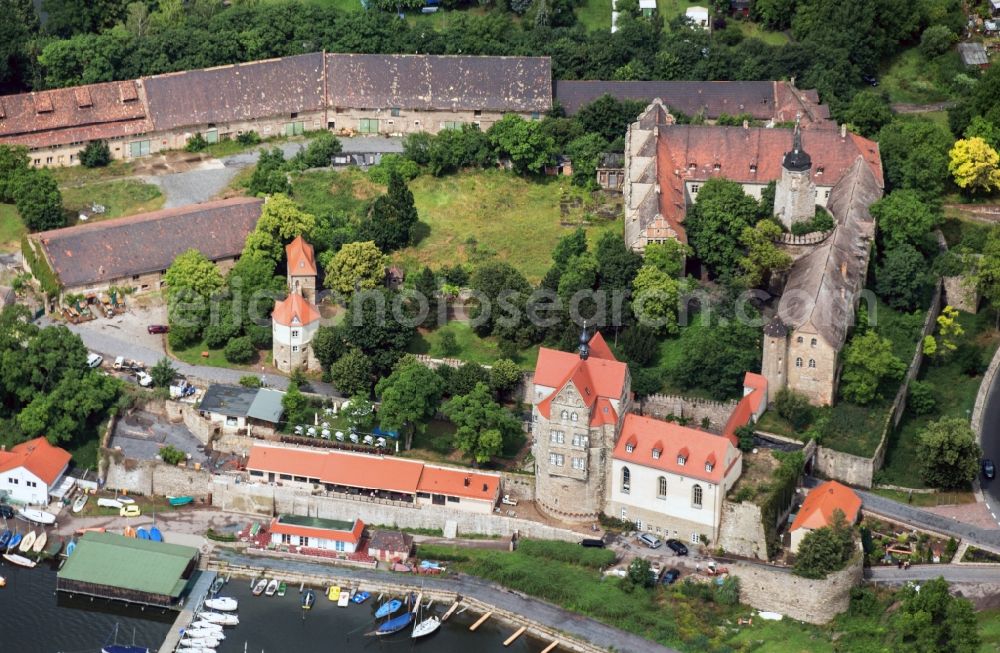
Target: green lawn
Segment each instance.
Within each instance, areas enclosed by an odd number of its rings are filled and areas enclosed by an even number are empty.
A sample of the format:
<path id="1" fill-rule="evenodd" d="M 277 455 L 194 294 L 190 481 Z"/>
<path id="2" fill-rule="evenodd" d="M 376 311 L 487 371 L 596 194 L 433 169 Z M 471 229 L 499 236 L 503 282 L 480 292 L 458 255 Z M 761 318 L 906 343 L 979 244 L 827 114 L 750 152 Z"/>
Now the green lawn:
<path id="1" fill-rule="evenodd" d="M 249 373 L 259 374 L 261 364 L 267 367 L 266 374 L 279 373 L 270 366 L 272 353 L 270 349 L 260 351 L 258 360 L 247 365 L 239 365 L 228 362 L 225 357 L 223 349 L 210 349 L 205 346 L 203 340 L 189 347 L 182 349 L 169 348 L 169 354 L 181 361 L 191 365 L 197 365 L 245 370 Z M 201 352 L 207 352 L 209 356 L 203 357 Z"/>
<path id="2" fill-rule="evenodd" d="M 787 33 L 767 30 L 761 27 L 756 23 L 748 21 L 742 21 L 736 23 L 745 37 L 750 38 L 756 38 L 769 45 L 780 46 L 787 44 L 789 40 Z"/>
<path id="3" fill-rule="evenodd" d="M 316 215 L 325 214 L 344 214 L 356 219 L 362 219 L 370 200 L 385 190 L 370 182 L 365 174 L 354 168 L 341 171 L 321 171 L 298 174 L 293 176 L 293 198 L 307 211 Z"/>
<path id="4" fill-rule="evenodd" d="M 451 457 L 455 450 L 453 442 L 456 428 L 451 422 L 443 420 L 432 420 L 427 425 L 424 433 L 415 433 L 412 442 L 412 450 L 400 452 L 403 456 L 435 461 L 447 461 L 453 463 L 462 463 L 462 460 L 456 460 Z"/>
<path id="5" fill-rule="evenodd" d="M 131 175 L 135 166 L 134 161 L 114 160 L 107 166 L 92 168 L 87 168 L 81 165 L 64 167 L 54 167 L 48 169 L 61 186 L 68 186 L 99 182 Z"/>
<path id="6" fill-rule="evenodd" d="M 880 79 L 880 88 L 886 92 L 892 102 L 909 103 L 930 103 L 952 99 L 948 89 L 949 83 L 954 75 L 964 72 L 956 49 L 930 61 L 924 58 L 916 48 L 909 48 L 888 61 L 883 68 Z"/>
<path id="7" fill-rule="evenodd" d="M 981 376 L 971 377 L 963 373 L 958 364 L 953 359 L 940 363 L 927 361 L 919 378 L 932 384 L 938 404 L 936 412 L 930 415 L 918 416 L 907 413 L 896 432 L 891 434 L 885 464 L 878 479 L 882 482 L 907 487 L 924 487 L 920 474 L 920 462 L 917 450 L 917 443 L 920 431 L 930 422 L 943 417 L 958 417 L 969 419 L 982 378 Z M 976 315 L 960 313 L 959 320 L 965 331 L 964 340 L 980 348 L 985 359 L 991 358 L 1000 342 L 1000 335 L 994 329 L 994 314 L 990 311 L 983 311 Z"/>
<path id="8" fill-rule="evenodd" d="M 88 210 L 93 203 L 103 204 L 107 208 L 104 214 L 91 216 L 90 220 L 116 218 L 156 210 L 162 207 L 165 199 L 157 186 L 132 179 L 94 183 L 62 189 L 64 206 L 75 218 L 82 210 Z"/>
<path id="9" fill-rule="evenodd" d="M 27 230 L 16 209 L 13 204 L 0 204 L 0 252 L 12 252 L 20 250 L 20 242 L 22 237 L 27 231 Z"/>
<path id="10" fill-rule="evenodd" d="M 612 0 L 587 0 L 579 5 L 576 11 L 578 21 L 589 31 L 610 31 L 611 23 Z"/>
<path id="11" fill-rule="evenodd" d="M 995 653 L 1000 650 L 1000 609 L 983 610 L 977 613 L 977 618 L 979 625 L 979 629 L 982 640 L 979 653 Z"/>
<path id="12" fill-rule="evenodd" d="M 876 488 L 871 491 L 886 498 L 902 503 L 920 507 L 935 507 L 941 505 L 949 505 L 975 503 L 975 495 L 970 492 L 959 491 L 953 492 L 912 493 L 894 490 Z"/>
<path id="13" fill-rule="evenodd" d="M 482 338 L 466 323 L 453 321 L 430 332 L 419 332 L 411 342 L 408 351 L 417 354 L 427 354 L 436 358 L 455 358 L 465 361 L 488 365 L 503 357 L 499 351 L 495 337 Z M 517 363 L 522 367 L 528 369 L 534 367 L 538 354 L 538 345 L 525 350 L 520 351 Z M 454 334 L 459 350 L 455 353 L 447 353 L 441 350 L 440 343 L 442 335 L 447 332 Z"/>

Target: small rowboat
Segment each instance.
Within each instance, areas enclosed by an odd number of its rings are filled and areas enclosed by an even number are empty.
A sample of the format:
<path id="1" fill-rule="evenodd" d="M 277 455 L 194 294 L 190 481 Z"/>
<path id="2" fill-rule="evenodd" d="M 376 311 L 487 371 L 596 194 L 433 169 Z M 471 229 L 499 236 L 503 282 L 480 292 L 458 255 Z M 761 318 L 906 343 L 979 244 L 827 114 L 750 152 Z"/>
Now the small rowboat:
<path id="1" fill-rule="evenodd" d="M 136 532 L 138 539 L 145 540 L 149 540 L 150 538 L 149 532 L 143 528 L 139 528 Z"/>
<path id="2" fill-rule="evenodd" d="M 190 496 L 181 496 L 177 497 L 168 497 L 168 501 L 170 505 L 176 507 L 186 505 L 192 503 L 194 500 L 194 498 Z"/>
<path id="3" fill-rule="evenodd" d="M 223 588 L 225 584 L 225 580 L 223 576 L 219 575 L 214 579 L 210 589 L 210 594 L 217 595 Z"/>
<path id="4" fill-rule="evenodd" d="M 279 581 L 276 579 L 272 579 L 267 585 L 265 592 L 265 596 L 271 597 L 278 591 Z"/>
<path id="5" fill-rule="evenodd" d="M 22 540 L 22 535 L 18 533 L 14 533 L 11 537 L 7 545 L 7 551 L 15 551 Z"/>
<path id="6" fill-rule="evenodd" d="M 385 635 L 389 635 L 398 632 L 409 625 L 415 619 L 415 615 L 410 612 L 406 612 L 385 622 L 377 627 L 375 634 L 380 636 Z"/>
<path id="7" fill-rule="evenodd" d="M 333 602 L 338 601 L 341 594 L 341 588 L 338 586 L 331 586 L 328 590 L 327 594 L 329 600 Z"/>
<path id="8" fill-rule="evenodd" d="M 34 531 L 30 531 L 24 535 L 19 546 L 18 550 L 23 553 L 29 552 L 34 544 L 36 538 L 36 534 Z"/>
<path id="9" fill-rule="evenodd" d="M 163 540 L 162 532 L 155 526 L 150 529 L 149 534 L 149 540 L 156 542 L 162 542 Z"/>
<path id="10" fill-rule="evenodd" d="M 7 553 L 2 555 L 2 557 L 13 564 L 28 568 L 33 568 L 37 565 L 35 562 L 23 556 L 17 554 Z"/>
<path id="11" fill-rule="evenodd" d="M 76 539 L 72 539 L 69 543 L 66 548 L 66 555 L 67 557 L 73 554 L 77 545 L 76 544 Z"/>
<path id="12" fill-rule="evenodd" d="M 38 554 L 42 552 L 47 542 L 47 535 L 43 530 L 35 539 L 35 541 L 32 547 L 32 552 Z"/>
<path id="13" fill-rule="evenodd" d="M 252 594 L 255 596 L 259 596 L 264 593 L 267 587 L 268 583 L 266 578 L 261 578 L 255 582 L 252 589 Z"/>
<path id="14" fill-rule="evenodd" d="M 337 603 L 338 607 L 348 607 L 350 600 L 350 593 L 346 590 L 342 590 Z"/>
<path id="15" fill-rule="evenodd" d="M 359 591 L 352 597 L 352 601 L 356 604 L 361 604 L 365 602 L 371 596 L 369 592 L 363 591 Z"/>
<path id="16" fill-rule="evenodd" d="M 89 498 L 88 494 L 80 494 L 73 503 L 72 510 L 73 513 L 80 513 L 84 508 Z"/>
<path id="17" fill-rule="evenodd" d="M 0 536 L 0 549 L 5 549 L 7 546 L 10 540 L 13 535 L 13 532 L 9 530 L 5 530 Z"/>
<path id="18" fill-rule="evenodd" d="M 126 537 L 135 538 L 137 537 L 137 533 L 136 529 L 130 526 L 126 526 L 122 533 Z"/>
<path id="19" fill-rule="evenodd" d="M 316 599 L 315 592 L 311 589 L 307 589 L 303 595 L 301 603 L 303 610 L 310 610 L 314 604 Z"/>
<path id="20" fill-rule="evenodd" d="M 285 596 L 287 588 L 287 584 L 283 581 L 279 584 L 278 592 L 277 590 L 277 596 L 281 597 Z"/>
<path id="21" fill-rule="evenodd" d="M 411 638 L 417 638 L 429 635 L 439 629 L 441 623 L 438 617 L 433 616 L 415 625 L 412 633 Z"/>
<path id="22" fill-rule="evenodd" d="M 397 599 L 393 599 L 384 603 L 376 610 L 375 617 L 379 619 L 390 615 L 398 611 L 402 607 L 402 602 Z"/>
<path id="23" fill-rule="evenodd" d="M 56 519 L 55 515 L 40 510 L 27 508 L 21 508 L 18 512 L 21 517 L 29 521 L 44 525 L 50 525 L 55 523 Z"/>

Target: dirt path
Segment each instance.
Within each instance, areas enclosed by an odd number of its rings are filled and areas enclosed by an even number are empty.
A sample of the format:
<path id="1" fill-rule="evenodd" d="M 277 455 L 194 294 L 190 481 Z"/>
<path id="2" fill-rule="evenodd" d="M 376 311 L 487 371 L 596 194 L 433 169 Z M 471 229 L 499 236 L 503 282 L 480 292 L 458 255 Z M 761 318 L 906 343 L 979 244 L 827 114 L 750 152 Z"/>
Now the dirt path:
<path id="1" fill-rule="evenodd" d="M 941 111 L 945 111 L 955 106 L 955 101 L 942 101 L 942 102 L 919 104 L 905 103 L 897 103 L 891 104 L 892 111 L 898 114 L 915 114 Z"/>

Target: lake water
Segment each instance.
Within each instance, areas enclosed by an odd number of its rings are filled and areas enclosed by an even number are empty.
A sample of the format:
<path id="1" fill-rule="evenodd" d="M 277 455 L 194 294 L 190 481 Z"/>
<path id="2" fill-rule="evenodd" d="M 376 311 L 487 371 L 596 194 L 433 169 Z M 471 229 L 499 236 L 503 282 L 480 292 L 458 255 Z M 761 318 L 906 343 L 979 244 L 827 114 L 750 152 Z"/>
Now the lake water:
<path id="1" fill-rule="evenodd" d="M 389 637 L 365 637 L 374 627 L 375 596 L 363 605 L 339 608 L 322 595 L 322 588 L 317 588 L 317 603 L 311 611 L 304 612 L 300 609 L 298 586 L 290 587 L 285 597 L 252 597 L 247 580 L 234 578 L 222 593 L 240 599 L 239 627 L 225 629 L 226 639 L 218 649 L 218 653 L 260 652 L 269 653 L 337 653 L 421 651 L 425 653 L 501 653 L 539 653 L 545 645 L 523 636 L 506 649 L 501 644 L 515 629 L 492 618 L 473 633 L 467 628 L 479 616 L 469 612 L 455 615 L 435 634 L 419 640 L 411 640 L 408 629 Z M 157 651 L 177 616 L 174 611 L 142 610 L 83 597 L 70 598 L 55 591 L 56 573 L 53 567 L 42 565 L 34 569 L 22 569 L 0 560 L 0 575 L 7 578 L 7 587 L 0 590 L 0 650 L 4 653 L 98 653 L 118 626 L 118 643 L 135 643 Z M 431 611 L 441 614 L 448 606 L 434 604 Z"/>

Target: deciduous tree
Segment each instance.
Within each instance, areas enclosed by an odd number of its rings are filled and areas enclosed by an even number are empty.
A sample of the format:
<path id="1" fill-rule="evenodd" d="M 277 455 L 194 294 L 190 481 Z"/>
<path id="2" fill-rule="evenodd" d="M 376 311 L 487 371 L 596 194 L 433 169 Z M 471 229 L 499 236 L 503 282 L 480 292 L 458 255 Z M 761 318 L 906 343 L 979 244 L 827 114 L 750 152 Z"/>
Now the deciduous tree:
<path id="1" fill-rule="evenodd" d="M 948 169 L 959 187 L 975 192 L 990 192 L 1000 188 L 1000 155 L 983 138 L 975 137 L 958 140 L 949 153 L 950 159 Z"/>
<path id="2" fill-rule="evenodd" d="M 833 511 L 833 522 L 828 526 L 816 529 L 806 534 L 799 546 L 796 555 L 794 573 L 802 577 L 817 579 L 824 578 L 830 573 L 842 569 L 854 554 L 855 548 L 851 527 L 846 521 L 843 511 L 838 508 Z"/>
<path id="3" fill-rule="evenodd" d="M 973 481 L 978 473 L 979 463 L 982 452 L 967 421 L 957 417 L 946 417 L 929 424 L 920 432 L 918 442 L 918 457 L 921 462 L 921 475 L 924 481 L 934 487 L 950 489 L 965 486 Z"/>
<path id="4" fill-rule="evenodd" d="M 936 244 L 931 235 L 934 228 L 940 224 L 942 218 L 939 207 L 935 204 L 927 201 L 915 190 L 901 189 L 892 192 L 871 206 L 870 211 L 876 222 L 884 249 L 889 250 L 901 244 L 909 244 L 921 250 L 931 252 L 936 250 Z"/>
<path id="5" fill-rule="evenodd" d="M 13 199 L 23 222 L 31 231 L 39 231 L 63 227 L 66 223 L 66 214 L 63 208 L 62 197 L 56 181 L 48 170 L 30 170 L 17 175 L 13 182 Z"/>
<path id="6" fill-rule="evenodd" d="M 372 377 L 372 367 L 371 362 L 366 355 L 356 348 L 352 348 L 330 365 L 328 375 L 330 380 L 342 395 L 351 396 L 361 394 L 367 395 L 371 391 Z"/>
<path id="7" fill-rule="evenodd" d="M 255 229 L 248 235 L 242 255 L 250 255 L 257 251 L 276 262 L 284 257 L 284 246 L 300 234 L 305 240 L 310 240 L 316 224 L 316 218 L 311 214 L 303 211 L 285 194 L 277 194 L 270 197 L 265 203 Z"/>
<path id="8" fill-rule="evenodd" d="M 542 130 L 539 121 L 528 121 L 515 114 L 506 114 L 503 118 L 492 125 L 486 133 L 491 145 L 499 157 L 509 157 L 515 171 L 521 174 L 540 174 L 554 159 L 556 153 L 554 140 Z"/>
<path id="9" fill-rule="evenodd" d="M 890 630 L 896 650 L 904 650 L 914 653 L 939 653 L 946 650 L 955 653 L 975 653 L 980 650 L 981 642 L 979 627 L 972 605 L 968 599 L 951 595 L 947 581 L 942 578 L 921 582 L 918 586 L 908 585 L 901 590 L 903 598 L 898 612 Z"/>
<path id="10" fill-rule="evenodd" d="M 432 370 L 410 356 L 400 361 L 389 376 L 382 379 L 376 386 L 376 393 L 381 400 L 378 418 L 383 429 L 405 433 L 405 449 L 411 449 L 413 433 L 425 431 L 427 421 L 434 417 L 439 407 L 443 392 L 443 383 L 440 377 Z"/>
<path id="11" fill-rule="evenodd" d="M 926 296 L 931 281 L 926 260 L 909 242 L 894 246 L 885 253 L 882 264 L 878 266 L 876 273 L 876 291 L 894 309 L 911 310 L 919 306 Z"/>
<path id="12" fill-rule="evenodd" d="M 385 268 L 387 259 L 373 241 L 347 243 L 331 259 L 326 269 L 325 286 L 349 298 L 357 290 L 368 290 L 377 288 L 383 285 L 385 278 Z"/>
<path id="13" fill-rule="evenodd" d="M 740 236 L 740 242 L 746 249 L 746 253 L 740 260 L 740 265 L 744 272 L 743 279 L 744 285 L 749 288 L 758 287 L 768 279 L 771 273 L 784 271 L 790 268 L 792 263 L 792 257 L 776 245 L 775 241 L 782 233 L 781 228 L 773 220 L 762 220 L 752 227 L 745 227 Z"/>
<path id="14" fill-rule="evenodd" d="M 643 263 L 642 257 L 627 247 L 619 234 L 612 232 L 607 232 L 598 240 L 595 254 L 598 264 L 599 286 L 606 291 L 618 290 L 625 291 L 629 289 L 639 269 Z"/>
<path id="15" fill-rule="evenodd" d="M 860 405 L 867 405 L 880 396 L 883 383 L 900 379 L 905 371 L 905 364 L 892 353 L 892 342 L 873 331 L 868 331 L 863 334 L 855 336 L 848 344 L 844 351 L 844 369 L 841 384 L 841 392 L 846 399 Z"/>
<path id="16" fill-rule="evenodd" d="M 489 371 L 489 385 L 491 389 L 496 395 L 499 400 L 503 400 L 508 394 L 512 390 L 520 383 L 523 377 L 523 373 L 516 363 L 509 359 L 499 359 L 493 363 Z"/>
<path id="17" fill-rule="evenodd" d="M 658 268 L 647 264 L 640 268 L 633 282 L 633 299 L 632 308 L 640 324 L 660 335 L 677 333 L 677 315 L 679 300 L 679 285 L 677 280 L 672 278 Z"/>
<path id="18" fill-rule="evenodd" d="M 353 298 L 341 327 L 345 342 L 361 350 L 371 361 L 374 375 L 381 376 L 387 375 L 406 349 L 416 331 L 412 324 L 400 322 L 394 315 L 391 309 L 394 294 L 384 290 L 373 290 L 358 294 Z"/>
<path id="19" fill-rule="evenodd" d="M 486 383 L 478 383 L 469 394 L 454 397 L 444 405 L 443 411 L 457 427 L 455 438 L 455 447 L 471 458 L 477 464 L 485 463 L 503 451 L 505 445 L 516 441 L 521 436 L 521 427 L 516 418 L 494 401 Z"/>
<path id="20" fill-rule="evenodd" d="M 739 183 L 720 178 L 713 178 L 703 184 L 698 194 L 697 202 L 689 209 L 685 222 L 688 237 L 696 255 L 717 276 L 726 274 L 738 267 L 741 256 L 740 238 L 745 228 L 753 226 L 757 222 L 758 207 L 757 202 L 745 193 Z"/>
<path id="21" fill-rule="evenodd" d="M 163 356 L 155 365 L 151 367 L 149 373 L 154 382 L 155 386 L 163 388 L 168 387 L 173 381 L 177 374 L 177 368 L 174 367 L 169 358 Z"/>

